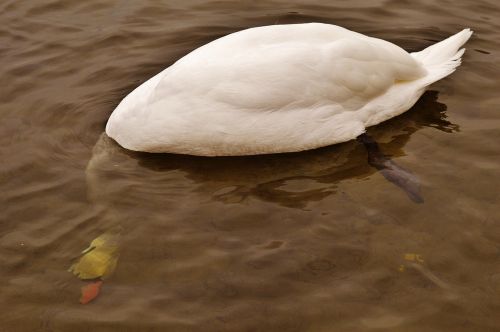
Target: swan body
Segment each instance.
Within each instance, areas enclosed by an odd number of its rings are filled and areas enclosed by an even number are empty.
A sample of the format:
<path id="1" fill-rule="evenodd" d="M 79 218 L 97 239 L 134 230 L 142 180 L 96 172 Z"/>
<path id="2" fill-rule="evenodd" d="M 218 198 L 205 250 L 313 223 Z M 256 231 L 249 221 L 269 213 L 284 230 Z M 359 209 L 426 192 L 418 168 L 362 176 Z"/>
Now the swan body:
<path id="1" fill-rule="evenodd" d="M 137 88 L 124 98 L 111 115 L 106 126 L 106 133 L 123 147 L 135 151 L 175 153 L 208 156 L 246 155 L 302 151 L 347 141 L 355 138 L 364 132 L 366 128 L 398 115 L 411 108 L 430 84 L 452 73 L 460 63 L 464 50 L 459 48 L 471 37 L 472 30 L 466 29 L 420 52 L 410 53 L 387 41 L 366 36 L 334 25 L 315 23 L 258 27 L 236 32 L 209 43 L 193 51 Z"/>

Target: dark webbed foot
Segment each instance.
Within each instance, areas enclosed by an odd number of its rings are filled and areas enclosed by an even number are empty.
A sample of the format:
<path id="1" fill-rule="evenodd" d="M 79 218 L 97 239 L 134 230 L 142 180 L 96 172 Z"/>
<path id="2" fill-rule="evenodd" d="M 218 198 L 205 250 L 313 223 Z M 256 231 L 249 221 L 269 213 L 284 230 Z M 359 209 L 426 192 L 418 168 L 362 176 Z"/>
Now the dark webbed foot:
<path id="1" fill-rule="evenodd" d="M 400 166 L 382 153 L 379 146 L 375 140 L 366 133 L 358 136 L 357 140 L 364 145 L 368 153 L 368 163 L 373 167 L 379 170 L 382 175 L 389 181 L 404 190 L 411 200 L 417 203 L 423 203 L 423 198 L 420 193 L 420 184 L 418 178 L 410 172 Z"/>

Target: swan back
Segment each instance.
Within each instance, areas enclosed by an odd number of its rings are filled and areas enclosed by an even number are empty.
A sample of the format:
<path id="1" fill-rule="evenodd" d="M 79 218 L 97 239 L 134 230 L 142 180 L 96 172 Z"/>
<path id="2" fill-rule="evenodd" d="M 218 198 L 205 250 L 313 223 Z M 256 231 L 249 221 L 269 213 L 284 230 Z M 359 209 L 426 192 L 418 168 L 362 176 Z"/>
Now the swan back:
<path id="1" fill-rule="evenodd" d="M 334 25 L 312 23 L 304 24 L 267 26 L 248 29 L 222 37 L 195 50 L 139 87 L 123 100 L 111 116 L 106 129 L 107 134 L 127 149 L 152 152 L 169 152 L 211 156 L 218 155 L 239 155 L 299 151 L 351 140 L 363 132 L 366 126 L 398 114 L 411 107 L 424 91 L 422 86 L 411 86 L 407 82 L 415 82 L 427 76 L 427 70 L 418 59 L 392 43 L 360 34 Z"/>

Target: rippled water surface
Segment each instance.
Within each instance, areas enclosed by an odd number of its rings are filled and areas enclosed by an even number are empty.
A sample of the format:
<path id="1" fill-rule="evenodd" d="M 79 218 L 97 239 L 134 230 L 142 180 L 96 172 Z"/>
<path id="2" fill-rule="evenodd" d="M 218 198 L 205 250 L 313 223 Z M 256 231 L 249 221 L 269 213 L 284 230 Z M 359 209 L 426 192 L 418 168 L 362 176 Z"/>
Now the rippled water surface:
<path id="1" fill-rule="evenodd" d="M 0 152 L 0 210 L 0 331 L 500 331 L 500 222 L 499 218 L 500 122 L 500 25 L 498 19 L 500 5 L 495 0 L 439 1 L 187 1 L 67 0 L 7 1 L 0 2 Z M 417 204 L 368 163 L 365 147 L 355 141 L 304 153 L 234 158 L 201 158 L 173 155 L 152 155 L 127 152 L 102 135 L 106 121 L 116 105 L 132 89 L 200 45 L 234 31 L 254 26 L 315 21 L 337 24 L 359 32 L 389 40 L 410 51 L 417 51 L 466 27 L 476 30 L 458 72 L 434 85 L 408 113 L 369 130 L 383 152 L 418 178 L 424 203 Z M 85 283 L 66 270 L 95 237 L 118 225 L 123 229 L 118 265 L 113 275 L 104 281 L 100 295 L 87 305 L 79 304 L 80 289 Z"/>

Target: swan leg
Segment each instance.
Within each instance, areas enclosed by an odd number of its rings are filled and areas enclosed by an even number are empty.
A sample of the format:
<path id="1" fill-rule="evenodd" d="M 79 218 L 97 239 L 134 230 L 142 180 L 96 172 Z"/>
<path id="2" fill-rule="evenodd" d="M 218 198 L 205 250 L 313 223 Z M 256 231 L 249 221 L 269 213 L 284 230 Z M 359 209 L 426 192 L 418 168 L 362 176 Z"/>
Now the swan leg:
<path id="1" fill-rule="evenodd" d="M 368 163 L 373 167 L 380 171 L 381 174 L 389 181 L 405 191 L 409 198 L 416 203 L 423 203 L 423 198 L 420 192 L 420 184 L 418 178 L 409 171 L 403 168 L 384 154 L 381 150 L 378 144 L 372 137 L 365 133 L 357 137 L 357 140 L 363 144 L 367 151 L 368 155 Z"/>

